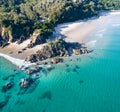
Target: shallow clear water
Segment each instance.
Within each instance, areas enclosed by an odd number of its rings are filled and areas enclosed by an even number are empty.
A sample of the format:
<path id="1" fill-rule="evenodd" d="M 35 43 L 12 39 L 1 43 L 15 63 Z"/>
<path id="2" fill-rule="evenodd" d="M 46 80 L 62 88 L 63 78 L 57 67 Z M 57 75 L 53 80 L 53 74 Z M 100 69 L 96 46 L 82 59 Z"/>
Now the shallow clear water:
<path id="1" fill-rule="evenodd" d="M 23 71 L 19 71 L 16 67 L 9 62 L 2 58 L 0 58 L 0 88 L 2 88 L 2 85 L 6 83 L 7 81 L 12 80 L 14 81 L 15 85 L 9 92 L 3 93 L 0 89 L 0 103 L 8 99 L 8 101 L 4 107 L 0 109 L 1 112 L 27 112 L 25 111 L 32 112 L 120 112 L 120 24 L 120 15 L 116 15 L 111 17 L 104 26 L 102 25 L 95 33 L 90 35 L 90 39 L 86 40 L 89 46 L 94 50 L 91 54 L 79 57 L 73 57 L 72 61 L 68 61 L 72 59 L 68 59 L 64 64 L 57 65 L 51 72 L 40 73 L 42 77 L 37 81 L 36 85 L 34 85 L 26 91 L 21 91 L 19 87 L 19 80 L 24 77 L 26 77 L 26 75 Z M 8 77 L 8 79 L 5 78 Z"/>

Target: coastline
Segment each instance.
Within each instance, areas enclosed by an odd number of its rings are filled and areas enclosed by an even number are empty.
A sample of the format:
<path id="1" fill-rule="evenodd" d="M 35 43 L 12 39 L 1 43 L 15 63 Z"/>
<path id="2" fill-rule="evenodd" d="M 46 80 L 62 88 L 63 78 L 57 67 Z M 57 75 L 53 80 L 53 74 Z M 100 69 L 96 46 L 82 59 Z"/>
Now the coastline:
<path id="1" fill-rule="evenodd" d="M 114 12 L 101 12 L 98 16 L 94 16 L 94 17 L 82 20 L 74 21 L 76 22 L 65 23 L 58 25 L 55 29 L 56 32 L 54 33 L 59 36 L 60 35 L 68 42 L 77 42 L 84 43 L 86 42 L 86 38 L 88 38 L 91 33 L 98 29 L 99 29 L 100 26 L 106 22 L 107 18 L 108 15 L 113 13 L 114 15 Z"/>
<path id="2" fill-rule="evenodd" d="M 94 17 L 86 20 L 82 20 L 70 23 L 66 23 L 58 25 L 55 29 L 55 35 L 60 35 L 64 36 L 66 41 L 69 42 L 76 42 L 85 43 L 86 39 L 88 38 L 91 33 L 92 32 L 93 32 L 101 26 L 99 25 L 103 25 L 106 21 L 107 20 L 109 15 L 120 14 L 120 11 L 112 11 L 110 12 L 104 12 L 100 13 L 99 17 Z M 25 50 L 23 53 L 18 54 L 18 51 L 25 47 L 26 47 L 27 43 L 30 41 L 29 39 L 23 42 L 23 43 L 19 45 L 15 43 L 12 43 L 4 48 L 0 48 L 0 56 L 1 56 L 5 58 L 20 68 L 20 67 L 24 66 L 25 67 L 29 66 L 33 63 L 26 62 L 23 60 L 27 57 L 25 56 L 28 56 L 34 53 L 38 50 L 42 48 L 43 45 L 38 45 L 33 48 Z M 12 52 L 14 53 L 9 53 Z"/>
<path id="3" fill-rule="evenodd" d="M 0 57 L 2 57 L 6 59 L 18 67 L 18 68 L 23 69 L 26 67 L 36 64 L 34 63 L 27 62 L 22 59 L 15 58 L 5 54 L 1 53 L 0 52 Z"/>

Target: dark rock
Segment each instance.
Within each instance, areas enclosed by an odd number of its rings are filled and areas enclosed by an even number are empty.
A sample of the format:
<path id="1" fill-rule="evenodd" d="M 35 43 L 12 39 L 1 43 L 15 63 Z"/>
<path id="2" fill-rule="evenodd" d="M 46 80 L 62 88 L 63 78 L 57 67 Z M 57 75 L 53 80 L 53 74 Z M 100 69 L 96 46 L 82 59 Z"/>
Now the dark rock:
<path id="1" fill-rule="evenodd" d="M 18 51 L 18 54 L 22 53 L 22 51 Z"/>
<path id="2" fill-rule="evenodd" d="M 46 38 L 42 35 L 41 34 L 41 30 L 35 30 L 35 32 L 34 32 L 32 37 L 31 38 L 31 43 L 34 45 L 42 44 L 46 42 Z"/>
<path id="3" fill-rule="evenodd" d="M 26 38 L 23 36 L 21 36 L 19 40 L 18 39 L 17 44 L 21 44 Z"/>
<path id="4" fill-rule="evenodd" d="M 31 55 L 27 57 L 26 57 L 25 61 L 30 62 L 28 61 L 32 62 L 30 63 L 37 62 L 37 56 L 34 54 Z"/>
<path id="5" fill-rule="evenodd" d="M 2 92 L 5 92 L 11 89 L 13 86 L 14 85 L 13 82 L 9 82 L 2 87 Z"/>
<path id="6" fill-rule="evenodd" d="M 39 74 L 34 74 L 34 78 L 39 78 L 40 77 Z"/>
<path id="7" fill-rule="evenodd" d="M 43 62 L 44 65 L 47 65 L 49 63 L 47 62 Z"/>
<path id="8" fill-rule="evenodd" d="M 61 58 L 53 58 L 52 61 L 53 64 L 62 63 L 63 61 L 63 59 Z"/>
<path id="9" fill-rule="evenodd" d="M 26 49 L 27 48 L 23 48 L 22 51 L 25 51 Z"/>
<path id="10" fill-rule="evenodd" d="M 46 69 L 49 71 L 49 72 L 53 70 L 55 68 L 52 67 L 50 67 Z"/>
<path id="11" fill-rule="evenodd" d="M 22 88 L 27 88 L 34 83 L 34 80 L 31 78 L 24 78 L 26 79 L 21 79 L 20 86 Z"/>
<path id="12" fill-rule="evenodd" d="M 35 44 L 31 43 L 27 45 L 27 48 L 33 48 L 35 46 L 33 45 Z"/>
<path id="13" fill-rule="evenodd" d="M 2 109 L 6 104 L 6 102 L 0 102 L 0 109 Z"/>
<path id="14" fill-rule="evenodd" d="M 16 69 L 14 69 L 14 72 L 18 70 Z"/>
<path id="15" fill-rule="evenodd" d="M 6 42 L 2 44 L 2 48 L 3 48 L 9 45 L 9 44 L 10 43 Z"/>
<path id="16" fill-rule="evenodd" d="M 34 70 L 28 69 L 26 72 L 27 75 L 30 75 L 34 73 Z"/>
<path id="17" fill-rule="evenodd" d="M 40 50 L 37 51 L 36 54 L 33 54 L 27 57 L 26 60 L 27 61 L 34 62 L 41 61 L 51 58 L 59 57 L 63 57 L 70 56 L 72 52 L 73 53 L 76 55 L 78 55 L 88 53 L 88 50 L 79 43 L 68 43 L 61 39 L 59 39 L 53 42 L 51 42 L 46 45 Z M 58 62 L 52 61 L 51 64 L 56 63 Z M 32 43 L 31 41 L 30 45 Z M 45 64 L 47 64 L 46 62 Z"/>
<path id="18" fill-rule="evenodd" d="M 5 101 L 0 102 L 0 110 L 4 108 L 7 104 L 9 100 L 10 97 L 8 95 L 5 100 Z"/>
<path id="19" fill-rule="evenodd" d="M 29 75 L 30 75 L 34 73 L 35 73 L 39 72 L 42 68 L 36 66 L 36 67 L 29 69 L 25 72 Z"/>

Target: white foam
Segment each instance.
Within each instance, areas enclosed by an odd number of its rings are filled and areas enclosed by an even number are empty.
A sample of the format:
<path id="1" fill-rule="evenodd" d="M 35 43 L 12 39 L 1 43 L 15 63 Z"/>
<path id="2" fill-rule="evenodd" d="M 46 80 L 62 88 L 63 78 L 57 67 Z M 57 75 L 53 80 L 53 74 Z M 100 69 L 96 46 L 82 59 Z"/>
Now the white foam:
<path id="1" fill-rule="evenodd" d="M 120 15 L 120 11 L 113 11 L 108 14 L 112 15 Z"/>
<path id="2" fill-rule="evenodd" d="M 98 33 L 103 33 L 107 30 L 105 28 L 103 29 L 98 31 Z"/>
<path id="3" fill-rule="evenodd" d="M 23 68 L 26 67 L 33 65 L 35 65 L 35 63 L 33 63 L 27 62 L 21 59 L 14 58 L 8 55 L 0 53 L 0 56 L 3 57 L 11 62 L 20 68 L 23 67 Z"/>
<path id="4" fill-rule="evenodd" d="M 97 41 L 98 40 L 93 40 L 87 43 L 85 44 L 90 47 L 94 47 Z"/>
<path id="5" fill-rule="evenodd" d="M 120 24 L 112 24 L 113 27 L 119 27 L 120 25 Z"/>
<path id="6" fill-rule="evenodd" d="M 103 36 L 103 34 L 102 33 L 98 33 L 94 35 L 100 38 L 104 37 Z"/>

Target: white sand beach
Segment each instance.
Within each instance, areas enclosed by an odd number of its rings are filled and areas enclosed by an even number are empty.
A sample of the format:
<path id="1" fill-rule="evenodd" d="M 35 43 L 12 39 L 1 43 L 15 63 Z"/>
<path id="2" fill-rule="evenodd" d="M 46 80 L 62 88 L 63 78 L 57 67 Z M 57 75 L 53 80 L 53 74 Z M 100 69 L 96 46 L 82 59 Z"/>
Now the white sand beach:
<path id="1" fill-rule="evenodd" d="M 106 14 L 109 15 L 109 13 L 103 12 L 105 13 L 101 13 L 99 17 L 93 17 L 89 19 L 77 21 L 76 22 L 68 23 L 63 24 L 59 25 L 55 28 L 56 32 L 57 35 L 61 35 L 59 34 L 63 35 L 63 38 L 65 35 L 65 40 L 68 42 L 77 42 L 84 43 L 89 34 L 94 31 L 106 22 L 107 18 Z M 116 12 L 111 12 L 111 14 L 112 14 L 116 13 Z M 119 13 L 118 11 L 117 14 L 118 13 Z"/>
<path id="2" fill-rule="evenodd" d="M 59 36 L 60 35 L 61 35 L 65 36 L 65 40 L 68 42 L 77 42 L 84 43 L 86 39 L 89 35 L 90 33 L 95 31 L 97 29 L 107 21 L 109 17 L 109 15 L 120 14 L 120 11 L 112 11 L 108 13 L 101 13 L 99 17 L 94 17 L 86 20 L 82 20 L 70 23 L 61 24 L 56 27 L 55 30 L 56 31 L 55 34 Z M 4 48 L 0 48 L 0 56 L 1 56 L 7 59 L 13 63 L 14 64 L 20 67 L 21 66 L 23 65 L 28 66 L 30 63 L 25 64 L 24 59 L 28 56 L 35 53 L 42 48 L 43 45 L 38 45 L 33 48 L 29 49 L 26 50 L 19 54 L 17 53 L 22 49 L 26 47 L 26 46 L 30 41 L 30 39 L 27 40 L 23 42 L 23 43 L 19 45 L 15 43 L 12 43 Z"/>

